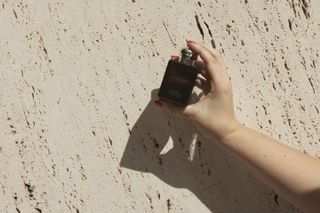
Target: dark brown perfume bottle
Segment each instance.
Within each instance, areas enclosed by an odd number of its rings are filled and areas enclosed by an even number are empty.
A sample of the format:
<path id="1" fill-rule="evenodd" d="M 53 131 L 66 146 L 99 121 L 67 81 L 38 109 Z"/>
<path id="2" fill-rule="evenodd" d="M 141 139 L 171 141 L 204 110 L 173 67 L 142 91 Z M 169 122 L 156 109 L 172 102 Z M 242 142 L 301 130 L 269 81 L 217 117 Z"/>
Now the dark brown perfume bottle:
<path id="1" fill-rule="evenodd" d="M 194 60 L 193 54 L 191 50 L 187 48 L 181 50 L 181 57 L 180 61 L 176 61 L 172 60 L 169 61 L 166 69 L 162 83 L 158 94 L 159 98 L 168 102 L 176 104 L 181 106 L 185 106 L 187 105 L 195 83 L 198 72 L 196 68 L 193 65 Z"/>

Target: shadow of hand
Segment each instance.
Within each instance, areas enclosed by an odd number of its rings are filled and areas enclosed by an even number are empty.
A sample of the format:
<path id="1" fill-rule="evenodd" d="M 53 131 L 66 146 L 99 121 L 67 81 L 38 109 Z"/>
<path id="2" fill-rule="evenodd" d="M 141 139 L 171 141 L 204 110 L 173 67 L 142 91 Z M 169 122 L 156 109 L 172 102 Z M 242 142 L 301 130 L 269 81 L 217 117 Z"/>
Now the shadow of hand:
<path id="1" fill-rule="evenodd" d="M 123 156 L 120 165 L 124 167 L 139 171 L 152 173 L 171 185 L 177 187 L 189 187 L 186 185 L 184 186 L 182 179 L 187 178 L 186 172 L 191 169 L 192 163 L 189 159 L 190 154 L 189 150 L 192 142 L 196 136 L 196 132 L 194 127 L 191 123 L 184 119 L 171 114 L 164 110 L 154 106 L 153 101 L 156 97 L 158 90 L 153 90 L 151 100 L 136 123 L 133 127 Z M 163 154 L 161 152 L 170 139 L 173 143 L 173 148 Z"/>
<path id="2" fill-rule="evenodd" d="M 219 176 L 213 175 L 213 169 L 217 173 L 221 173 L 226 169 L 221 164 L 221 159 L 225 153 L 223 153 L 211 146 L 212 142 L 198 136 L 197 131 L 193 124 L 189 121 L 183 118 L 174 115 L 164 110 L 154 106 L 153 100 L 156 99 L 158 90 L 153 90 L 151 96 L 151 100 L 133 127 L 119 166 L 138 171 L 152 173 L 166 183 L 177 188 L 184 188 L 188 189 L 192 192 L 212 211 L 217 208 L 218 205 L 225 210 L 228 202 L 225 198 L 225 190 L 224 186 L 220 184 Z M 173 148 L 163 154 L 162 150 L 171 139 L 173 143 Z M 194 153 L 190 153 L 190 150 L 194 150 Z M 192 156 L 192 161 L 189 157 Z M 219 202 L 216 198 L 219 197 Z"/>

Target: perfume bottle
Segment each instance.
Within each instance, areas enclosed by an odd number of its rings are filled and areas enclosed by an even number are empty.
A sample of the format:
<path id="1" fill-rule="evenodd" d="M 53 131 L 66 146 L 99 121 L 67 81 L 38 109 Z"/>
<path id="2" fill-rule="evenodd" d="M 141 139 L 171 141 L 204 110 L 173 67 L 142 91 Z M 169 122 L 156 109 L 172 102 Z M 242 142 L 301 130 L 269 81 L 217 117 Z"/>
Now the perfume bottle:
<path id="1" fill-rule="evenodd" d="M 178 105 L 182 106 L 186 106 L 191 95 L 196 79 L 198 72 L 195 66 L 193 65 L 195 58 L 191 50 L 187 48 L 183 48 L 181 52 L 181 57 L 180 61 L 169 60 L 162 82 L 158 95 L 160 99 Z"/>

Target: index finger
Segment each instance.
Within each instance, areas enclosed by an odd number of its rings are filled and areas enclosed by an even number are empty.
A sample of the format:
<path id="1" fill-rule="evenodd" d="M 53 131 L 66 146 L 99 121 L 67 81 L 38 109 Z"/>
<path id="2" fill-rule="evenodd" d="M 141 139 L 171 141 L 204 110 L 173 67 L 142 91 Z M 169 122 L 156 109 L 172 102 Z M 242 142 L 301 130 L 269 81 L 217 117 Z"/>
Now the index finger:
<path id="1" fill-rule="evenodd" d="M 208 65 L 215 62 L 215 60 L 211 53 L 205 48 L 193 41 L 187 41 L 187 44 L 188 46 L 194 53 L 199 55 L 207 65 Z"/>
<path id="2" fill-rule="evenodd" d="M 221 72 L 219 72 L 220 66 L 219 62 L 212 54 L 208 49 L 203 46 L 192 41 L 187 41 L 187 44 L 190 49 L 196 54 L 200 55 L 201 58 L 205 64 L 206 68 L 206 70 L 211 79 L 214 84 L 217 78 L 218 80 L 220 76 L 221 78 Z"/>

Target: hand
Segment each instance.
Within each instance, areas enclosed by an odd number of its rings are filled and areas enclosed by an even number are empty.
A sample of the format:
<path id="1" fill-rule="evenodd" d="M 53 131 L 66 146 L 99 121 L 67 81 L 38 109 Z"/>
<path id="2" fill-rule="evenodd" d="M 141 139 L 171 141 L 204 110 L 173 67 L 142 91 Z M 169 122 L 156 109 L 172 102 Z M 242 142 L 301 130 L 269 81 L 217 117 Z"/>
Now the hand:
<path id="1" fill-rule="evenodd" d="M 201 59 L 195 60 L 195 66 L 200 70 L 200 74 L 197 75 L 196 86 L 200 88 L 203 92 L 203 96 L 196 103 L 190 104 L 185 107 L 179 107 L 168 102 L 160 101 L 163 105 L 171 111 L 178 113 L 187 117 L 194 121 L 198 126 L 201 132 L 208 136 L 211 136 L 217 139 L 221 139 L 235 131 L 241 127 L 241 125 L 236 118 L 234 113 L 232 95 L 232 88 L 231 83 L 227 75 L 225 66 L 222 58 L 214 49 L 203 44 L 192 42 L 194 41 L 187 41 L 187 45 L 194 53 L 199 55 Z M 159 105 L 159 100 L 155 102 Z"/>

